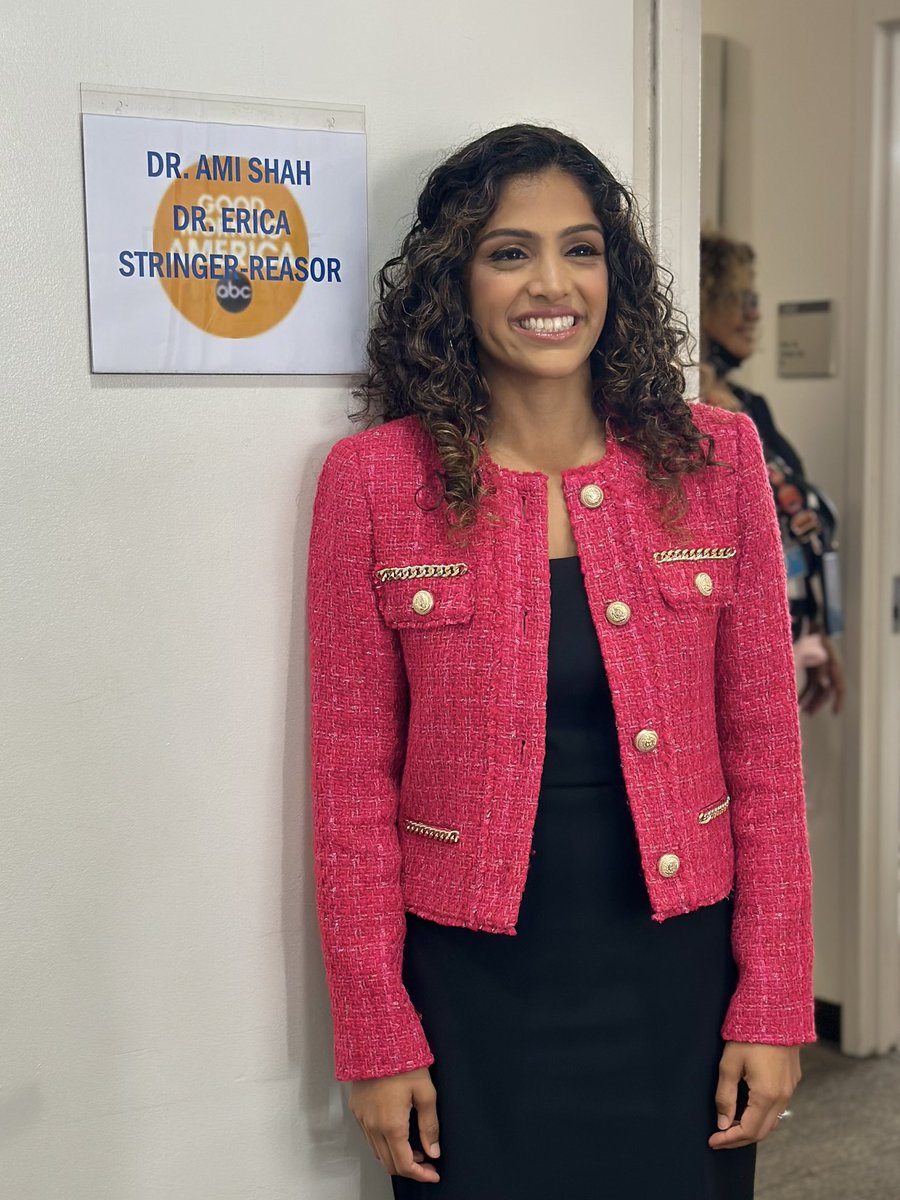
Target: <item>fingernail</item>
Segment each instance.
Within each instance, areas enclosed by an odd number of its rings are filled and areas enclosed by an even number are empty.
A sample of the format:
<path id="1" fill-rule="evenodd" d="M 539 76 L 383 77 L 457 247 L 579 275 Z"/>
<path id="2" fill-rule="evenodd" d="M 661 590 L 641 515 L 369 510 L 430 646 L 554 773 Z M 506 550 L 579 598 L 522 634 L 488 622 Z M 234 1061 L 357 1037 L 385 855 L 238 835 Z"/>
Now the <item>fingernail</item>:
<path id="1" fill-rule="evenodd" d="M 731 1123 L 727 1115 L 719 1113 L 717 1120 L 718 1129 L 721 1131 L 729 1128 Z"/>
<path id="2" fill-rule="evenodd" d="M 433 1157 L 439 1156 L 440 1152 L 439 1144 L 436 1142 L 432 1143 L 430 1148 L 430 1152 Z"/>

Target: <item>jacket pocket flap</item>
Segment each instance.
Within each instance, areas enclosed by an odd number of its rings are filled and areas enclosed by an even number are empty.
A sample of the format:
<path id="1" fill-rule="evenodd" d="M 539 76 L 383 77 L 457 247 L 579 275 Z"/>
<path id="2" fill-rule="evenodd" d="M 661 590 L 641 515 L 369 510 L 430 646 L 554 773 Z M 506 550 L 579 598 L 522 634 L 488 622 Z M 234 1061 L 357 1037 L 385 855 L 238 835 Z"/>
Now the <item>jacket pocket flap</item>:
<path id="1" fill-rule="evenodd" d="M 473 616 L 475 601 L 474 578 L 472 570 L 465 564 L 416 564 L 406 567 L 379 568 L 375 574 L 375 589 L 381 614 L 388 625 L 394 628 L 428 628 L 469 622 Z M 462 569 L 450 574 L 452 568 Z"/>
<path id="2" fill-rule="evenodd" d="M 669 606 L 678 608 L 688 605 L 713 608 L 734 602 L 737 565 L 736 550 L 732 547 L 656 551 L 651 558 L 651 571 L 663 599 Z"/>

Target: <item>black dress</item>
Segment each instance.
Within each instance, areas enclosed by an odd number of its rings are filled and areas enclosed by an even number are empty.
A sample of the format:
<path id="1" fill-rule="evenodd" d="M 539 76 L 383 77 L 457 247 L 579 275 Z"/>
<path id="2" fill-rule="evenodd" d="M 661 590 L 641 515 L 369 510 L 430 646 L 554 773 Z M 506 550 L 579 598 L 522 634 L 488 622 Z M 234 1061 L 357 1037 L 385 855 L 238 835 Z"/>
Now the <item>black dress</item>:
<path id="1" fill-rule="evenodd" d="M 550 560 L 551 620 L 549 643 L 546 752 L 528 874 L 514 936 L 448 926 L 408 913 L 402 975 L 436 1059 L 431 1066 L 440 1125 L 439 1184 L 391 1176 L 395 1200 L 670 1200 L 752 1200 L 756 1146 L 714 1151 L 706 1142 L 716 1130 L 715 1093 L 723 1041 L 719 1032 L 738 975 L 730 947 L 731 898 L 658 923 L 653 921 L 622 773 L 611 697 L 577 556 Z M 415 1110 L 410 1113 L 410 1141 L 421 1150 Z M 737 1118 L 746 1104 L 746 1084 L 740 1082 Z"/>

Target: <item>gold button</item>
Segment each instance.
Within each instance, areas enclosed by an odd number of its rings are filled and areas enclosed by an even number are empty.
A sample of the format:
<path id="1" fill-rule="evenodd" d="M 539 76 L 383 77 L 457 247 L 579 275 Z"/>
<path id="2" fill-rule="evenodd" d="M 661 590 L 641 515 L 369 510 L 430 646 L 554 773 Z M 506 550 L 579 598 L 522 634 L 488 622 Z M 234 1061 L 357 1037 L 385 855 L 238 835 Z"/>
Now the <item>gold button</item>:
<path id="1" fill-rule="evenodd" d="M 606 609 L 606 617 L 609 622 L 615 625 L 624 625 L 630 619 L 631 611 L 627 603 L 619 601 L 609 603 Z"/>
<path id="2" fill-rule="evenodd" d="M 667 878 L 675 875 L 679 869 L 680 865 L 679 857 L 675 853 L 663 854 L 659 859 L 657 866 L 660 875 Z"/>
<path id="3" fill-rule="evenodd" d="M 412 608 L 419 614 L 427 614 L 434 606 L 434 598 L 431 592 L 427 590 L 421 590 L 416 592 L 412 600 Z"/>
<path id="4" fill-rule="evenodd" d="M 695 585 L 700 593 L 706 596 L 710 595 L 713 590 L 713 582 L 710 576 L 704 572 L 696 574 L 694 581 Z"/>
<path id="5" fill-rule="evenodd" d="M 580 499 L 582 504 L 589 508 L 596 508 L 602 503 L 604 494 L 601 488 L 595 484 L 587 484 L 580 489 Z"/>
<path id="6" fill-rule="evenodd" d="M 658 735 L 654 730 L 643 729 L 634 737 L 634 743 L 637 749 L 641 751 L 649 751 L 656 748 L 658 741 Z"/>

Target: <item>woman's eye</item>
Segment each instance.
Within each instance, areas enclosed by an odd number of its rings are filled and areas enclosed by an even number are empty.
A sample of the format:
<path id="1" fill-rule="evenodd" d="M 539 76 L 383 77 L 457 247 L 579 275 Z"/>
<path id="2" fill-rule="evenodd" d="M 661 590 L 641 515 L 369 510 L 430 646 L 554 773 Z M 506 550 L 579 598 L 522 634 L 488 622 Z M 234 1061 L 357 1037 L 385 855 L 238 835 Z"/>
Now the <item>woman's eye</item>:
<path id="1" fill-rule="evenodd" d="M 517 247 L 509 247 L 493 252 L 489 257 L 489 261 L 516 261 L 510 256 L 515 255 L 522 255 L 523 251 Z"/>
<path id="2" fill-rule="evenodd" d="M 572 254 L 578 252 L 577 256 L 601 256 L 603 252 L 599 250 L 591 244 L 585 243 L 571 248 L 568 253 Z"/>

